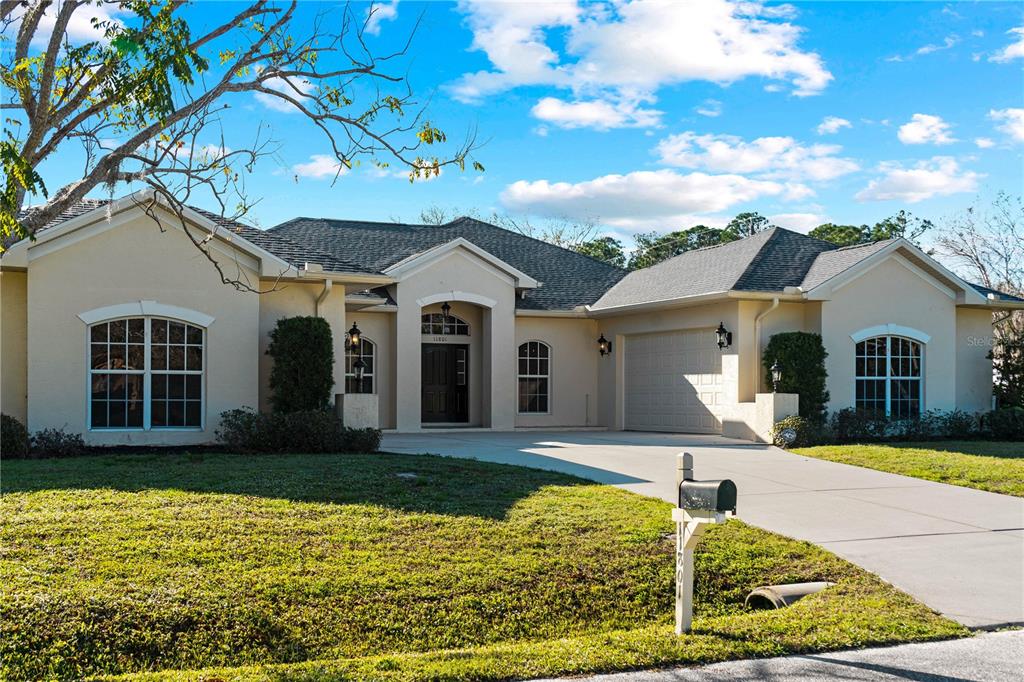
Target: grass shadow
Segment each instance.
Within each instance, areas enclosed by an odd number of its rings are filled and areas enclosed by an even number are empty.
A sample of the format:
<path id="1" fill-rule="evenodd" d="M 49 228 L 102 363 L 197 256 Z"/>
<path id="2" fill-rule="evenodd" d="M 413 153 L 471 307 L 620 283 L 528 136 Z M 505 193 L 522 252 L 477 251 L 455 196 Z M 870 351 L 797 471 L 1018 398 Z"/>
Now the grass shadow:
<path id="1" fill-rule="evenodd" d="M 3 494 L 70 489 L 110 489 L 128 492 L 156 489 L 255 496 L 301 502 L 343 504 L 369 504 L 403 511 L 502 519 L 516 502 L 547 486 L 590 485 L 594 483 L 568 474 L 525 467 L 430 455 L 370 454 L 310 455 L 297 454 L 255 455 L 213 453 L 157 454 L 150 453 L 89 456 L 69 459 L 27 460 L 5 460 L 0 490 Z"/>

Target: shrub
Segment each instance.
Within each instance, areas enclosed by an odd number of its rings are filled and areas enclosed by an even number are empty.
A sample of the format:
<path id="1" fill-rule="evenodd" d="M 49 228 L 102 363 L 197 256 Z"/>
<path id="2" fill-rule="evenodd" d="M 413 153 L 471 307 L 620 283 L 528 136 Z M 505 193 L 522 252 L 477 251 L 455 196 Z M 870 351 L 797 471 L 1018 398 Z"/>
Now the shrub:
<path id="1" fill-rule="evenodd" d="M 283 413 L 316 410 L 325 410 L 331 402 L 331 390 L 333 386 L 333 341 L 330 327 L 324 319 L 317 317 L 294 317 L 280 319 L 270 334 L 270 344 L 266 353 L 273 358 L 273 365 L 269 379 L 273 411 Z"/>
<path id="2" fill-rule="evenodd" d="M 376 429 L 353 429 L 343 427 L 329 410 L 312 410 L 288 413 L 258 413 L 249 408 L 241 408 L 222 413 L 220 424 L 216 432 L 217 440 L 230 449 L 240 452 L 265 453 L 284 452 L 309 453 L 376 452 L 380 446 L 381 432 Z"/>
<path id="3" fill-rule="evenodd" d="M 880 417 L 871 412 L 849 408 L 845 408 L 833 414 L 828 422 L 828 427 L 831 438 L 834 442 L 843 443 L 878 440 L 884 439 L 888 430 L 888 422 L 884 416 Z"/>
<path id="4" fill-rule="evenodd" d="M 1011 407 L 994 410 L 988 413 L 984 419 L 987 430 L 993 439 L 998 440 L 1020 441 L 1024 439 L 1024 408 L 1016 407 Z"/>
<path id="5" fill-rule="evenodd" d="M 29 435 L 27 429 L 20 421 L 13 417 L 5 414 L 0 414 L 0 456 L 8 458 L 23 458 L 28 455 L 29 445 Z"/>
<path id="6" fill-rule="evenodd" d="M 31 437 L 30 450 L 30 456 L 34 458 L 69 457 L 79 456 L 85 453 L 86 447 L 81 434 L 67 432 L 63 428 L 57 429 L 50 428 L 38 431 Z"/>
<path id="7" fill-rule="evenodd" d="M 771 367 L 777 359 L 782 370 L 782 376 L 778 389 L 781 393 L 794 393 L 799 395 L 799 415 L 816 423 L 824 422 L 829 394 L 826 388 L 827 373 L 825 367 L 825 360 L 828 354 L 823 345 L 820 335 L 802 332 L 790 332 L 773 335 L 766 347 L 762 358 L 768 384 L 772 386 Z"/>
<path id="8" fill-rule="evenodd" d="M 773 425 L 770 435 L 773 444 L 779 447 L 802 447 L 817 444 L 821 438 L 820 427 L 812 422 L 797 415 L 784 418 Z"/>
<path id="9" fill-rule="evenodd" d="M 980 426 L 978 416 L 959 410 L 955 410 L 940 415 L 942 435 L 949 438 L 956 439 L 966 439 L 975 438 L 980 435 Z"/>

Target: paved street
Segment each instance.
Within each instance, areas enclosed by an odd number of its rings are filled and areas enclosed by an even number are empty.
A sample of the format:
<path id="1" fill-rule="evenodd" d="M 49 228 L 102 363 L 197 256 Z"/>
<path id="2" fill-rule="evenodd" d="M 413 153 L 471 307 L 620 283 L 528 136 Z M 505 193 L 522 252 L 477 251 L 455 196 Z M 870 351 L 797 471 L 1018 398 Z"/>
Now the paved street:
<path id="1" fill-rule="evenodd" d="M 839 680 L 912 680 L 932 682 L 1007 682 L 1020 680 L 1024 669 L 1024 630 L 1010 632 L 984 633 L 970 639 L 821 654 L 729 662 L 698 667 L 604 675 L 584 679 L 594 682 L 745 682 L 749 681 L 788 682 L 821 682 Z"/>
<path id="2" fill-rule="evenodd" d="M 385 435 L 382 449 L 392 452 L 433 453 L 556 470 L 674 501 L 675 455 L 683 450 L 693 454 L 697 479 L 732 478 L 739 488 L 738 516 L 748 523 L 818 544 L 874 572 L 935 609 L 970 627 L 992 628 L 1007 624 L 1024 624 L 1024 499 L 984 492 L 803 457 L 776 448 L 713 436 L 593 431 L 515 432 L 455 432 Z"/>

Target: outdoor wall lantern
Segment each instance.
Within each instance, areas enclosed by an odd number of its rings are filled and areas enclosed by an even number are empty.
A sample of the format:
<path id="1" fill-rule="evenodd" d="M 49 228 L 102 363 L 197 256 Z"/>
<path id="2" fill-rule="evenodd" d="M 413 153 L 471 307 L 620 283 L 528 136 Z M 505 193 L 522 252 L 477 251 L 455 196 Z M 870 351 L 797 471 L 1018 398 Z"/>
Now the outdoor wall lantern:
<path id="1" fill-rule="evenodd" d="M 353 348 L 358 348 L 361 340 L 361 332 L 354 321 L 353 324 L 346 336 L 346 350 Z"/>
<path id="2" fill-rule="evenodd" d="M 610 353 L 612 349 L 612 343 L 606 339 L 602 333 L 597 341 L 598 345 L 599 352 L 602 357 Z"/>
<path id="3" fill-rule="evenodd" d="M 361 381 L 363 377 L 366 364 L 359 356 L 352 365 L 354 376 L 357 382 Z"/>
<path id="4" fill-rule="evenodd" d="M 779 388 L 779 383 L 781 382 L 783 371 L 777 359 L 773 363 L 770 368 L 773 386 L 773 392 L 777 392 Z"/>
<path id="5" fill-rule="evenodd" d="M 723 350 L 730 347 L 732 343 L 732 333 L 725 328 L 723 323 L 721 321 L 716 331 L 717 343 L 720 350 Z"/>
<path id="6" fill-rule="evenodd" d="M 447 301 L 442 304 L 441 309 L 445 322 L 448 320 L 451 309 L 450 305 Z"/>

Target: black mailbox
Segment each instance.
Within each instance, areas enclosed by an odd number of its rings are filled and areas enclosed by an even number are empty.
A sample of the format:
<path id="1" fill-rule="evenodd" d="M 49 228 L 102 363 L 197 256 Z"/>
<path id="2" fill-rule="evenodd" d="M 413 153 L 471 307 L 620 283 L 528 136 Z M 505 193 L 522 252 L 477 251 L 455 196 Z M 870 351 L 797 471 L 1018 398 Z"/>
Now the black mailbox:
<path id="1" fill-rule="evenodd" d="M 737 487 L 730 479 L 701 481 L 683 480 L 679 486 L 679 507 L 683 509 L 705 510 L 717 512 L 736 512 L 737 500 Z"/>

